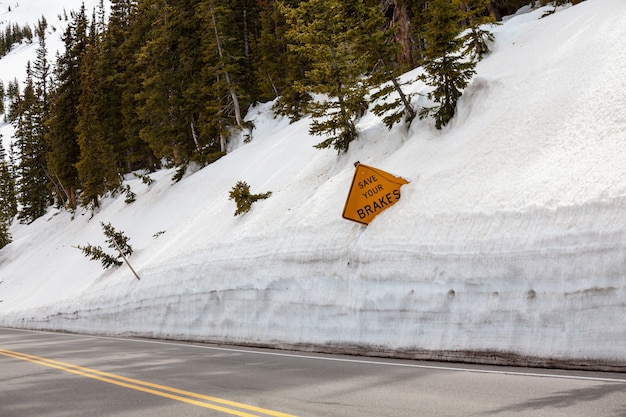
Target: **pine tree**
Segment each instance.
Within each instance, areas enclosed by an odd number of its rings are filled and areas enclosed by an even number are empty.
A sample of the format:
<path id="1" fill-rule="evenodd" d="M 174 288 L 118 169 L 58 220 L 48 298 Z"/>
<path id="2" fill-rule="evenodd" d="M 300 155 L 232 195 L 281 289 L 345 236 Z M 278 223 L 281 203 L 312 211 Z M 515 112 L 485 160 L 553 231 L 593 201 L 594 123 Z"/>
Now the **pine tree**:
<path id="1" fill-rule="evenodd" d="M 201 36 L 208 37 L 212 36 L 212 31 L 204 30 L 196 13 L 199 1 L 183 0 L 157 2 L 149 1 L 139 3 L 139 13 L 146 15 L 142 18 L 152 22 L 146 41 L 137 54 L 138 62 L 142 69 L 141 85 L 142 89 L 137 96 L 139 100 L 137 113 L 142 123 L 140 137 L 149 144 L 157 158 L 164 159 L 176 166 L 186 166 L 196 153 L 200 153 L 208 140 L 201 132 L 202 114 L 204 89 L 202 81 L 202 53 Z"/>
<path id="2" fill-rule="evenodd" d="M 244 122 L 245 111 L 259 96 L 259 89 L 255 75 L 255 71 L 258 53 L 256 33 L 260 30 L 259 7 L 256 2 L 245 0 L 228 1 L 220 0 L 206 0 L 200 2 L 197 11 L 203 30 L 207 35 L 202 37 L 201 42 L 203 52 L 202 59 L 202 76 L 204 87 L 200 85 L 198 90 L 202 93 L 198 98 L 205 102 L 200 117 L 200 135 L 209 139 L 209 152 L 225 151 L 227 138 L 235 133 L 242 132 L 246 140 L 251 140 L 253 126 Z M 210 145 L 219 142 L 219 148 Z"/>
<path id="3" fill-rule="evenodd" d="M 269 100 L 279 97 L 284 86 L 285 74 L 287 61 L 285 32 L 287 27 L 284 17 L 280 12 L 277 1 L 273 0 L 263 4 L 260 12 L 261 28 L 258 44 L 260 59 L 257 68 L 257 75 L 261 92 L 262 99 Z"/>
<path id="4" fill-rule="evenodd" d="M 15 127 L 15 137 L 19 155 L 19 163 L 17 169 L 19 177 L 18 185 L 20 208 L 18 217 L 22 222 L 30 223 L 43 215 L 48 207 L 49 195 L 48 188 L 49 184 L 46 172 L 45 145 L 42 126 L 43 126 L 41 103 L 36 94 L 36 90 L 33 79 L 30 61 L 27 66 L 27 76 L 23 93 L 17 111 L 17 118 L 13 123 Z"/>
<path id="5" fill-rule="evenodd" d="M 435 120 L 436 129 L 440 129 L 448 123 L 455 114 L 457 102 L 474 73 L 475 62 L 466 59 L 462 54 L 463 40 L 459 37 L 460 31 L 461 13 L 456 1 L 442 0 L 431 0 L 429 9 L 430 19 L 424 35 L 427 41 L 426 59 L 424 66 L 425 73 L 419 78 L 434 89 L 427 96 L 438 105 L 423 109 L 420 113 L 421 118 L 431 114 Z"/>
<path id="6" fill-rule="evenodd" d="M 0 249 L 11 242 L 11 236 L 9 231 L 9 227 L 13 219 L 17 213 L 17 201 L 15 193 L 15 182 L 9 162 L 6 158 L 6 154 L 0 136 Z"/>
<path id="7" fill-rule="evenodd" d="M 18 211 L 16 193 L 16 186 L 13 169 L 10 162 L 7 158 L 6 152 L 2 144 L 1 137 L 0 138 L 0 217 L 9 220 L 9 221 L 14 218 Z"/>
<path id="8" fill-rule="evenodd" d="M 425 12 L 429 0 L 388 0 L 383 2 L 384 11 L 389 20 L 388 23 L 389 27 L 393 32 L 393 42 L 399 46 L 396 59 L 399 65 L 404 72 L 417 67 L 423 59 L 425 44 L 422 33 L 426 18 Z"/>
<path id="9" fill-rule="evenodd" d="M 76 165 L 80 157 L 80 151 L 76 129 L 78 122 L 77 106 L 81 95 L 80 76 L 81 61 L 87 49 L 87 34 L 88 22 L 84 6 L 76 13 L 72 13 L 72 20 L 63 35 L 64 51 L 57 55 L 55 70 L 56 81 L 53 87 L 50 100 L 51 108 L 47 123 L 46 143 L 47 147 L 46 159 L 51 173 L 65 192 L 60 193 L 57 197 L 62 198 L 60 202 L 72 209 L 77 206 L 77 191 L 81 186 Z"/>
<path id="10" fill-rule="evenodd" d="M 78 245 L 77 249 L 81 250 L 84 254 L 92 260 L 100 260 L 103 268 L 107 269 L 113 266 L 121 266 L 123 262 L 120 259 L 124 260 L 132 271 L 136 278 L 140 280 L 139 276 L 129 263 L 128 259 L 134 251 L 129 243 L 129 238 L 121 231 L 117 231 L 110 223 L 106 224 L 101 222 L 104 234 L 107 239 L 105 240 L 109 248 L 115 251 L 117 255 L 112 255 L 104 251 L 101 246 L 94 246 L 90 244 L 83 246 Z"/>
<path id="11" fill-rule="evenodd" d="M 111 10 L 108 22 L 99 24 L 103 27 L 97 35 L 98 39 L 95 55 L 94 70 L 97 75 L 95 79 L 95 93 L 98 98 L 96 105 L 99 116 L 97 122 L 103 126 L 98 129 L 102 136 L 100 140 L 107 144 L 113 152 L 110 159 L 111 166 L 105 167 L 105 171 L 110 171 L 107 177 L 111 178 L 119 172 L 130 172 L 137 169 L 152 169 L 154 165 L 154 159 L 146 143 L 139 138 L 138 130 L 132 128 L 136 119 L 127 119 L 131 115 L 137 115 L 124 110 L 124 101 L 130 98 L 126 90 L 138 91 L 129 81 L 130 76 L 129 69 L 132 65 L 133 58 L 125 42 L 130 36 L 129 21 L 136 6 L 135 1 L 125 0 L 113 0 L 111 4 Z M 104 16 L 97 19 L 104 20 Z"/>
<path id="12" fill-rule="evenodd" d="M 411 56 L 410 47 L 405 44 L 407 33 L 410 29 L 404 26 L 408 25 L 407 16 L 403 16 L 399 31 L 393 24 L 385 29 L 382 20 L 377 26 L 370 29 L 370 43 L 372 47 L 372 54 L 376 59 L 368 78 L 369 82 L 375 89 L 369 99 L 374 103 L 373 112 L 382 118 L 387 127 L 391 128 L 394 124 L 404 120 L 406 124 L 410 124 L 417 115 L 417 111 L 411 101 L 413 96 L 404 92 L 403 87 L 414 82 L 415 80 L 400 81 L 400 76 L 404 74 Z M 407 14 L 406 8 L 394 1 L 394 10 L 401 9 L 401 15 Z"/>
<path id="13" fill-rule="evenodd" d="M 258 43 L 258 61 L 256 75 L 260 90 L 261 100 L 277 99 L 273 109 L 275 113 L 288 116 L 292 122 L 301 119 L 308 111 L 308 106 L 312 98 L 307 90 L 294 88 L 297 82 L 304 82 L 305 72 L 311 69 L 311 61 L 308 56 L 291 52 L 286 34 L 289 28 L 282 4 L 292 8 L 296 8 L 300 0 L 290 0 L 281 2 L 272 0 L 262 4 L 260 15 L 261 28 Z"/>
<path id="14" fill-rule="evenodd" d="M 8 123 L 12 123 L 17 120 L 18 115 L 19 103 L 21 99 L 20 94 L 19 81 L 15 78 L 8 83 L 6 94 L 9 103 L 8 107 L 5 111 L 5 119 Z"/>
<path id="15" fill-rule="evenodd" d="M 461 19 L 466 30 L 465 35 L 461 38 L 465 44 L 463 53 L 473 59 L 479 60 L 490 51 L 488 43 L 494 40 L 494 36 L 485 26 L 491 24 L 496 24 L 495 18 L 488 13 L 490 0 L 457 0 L 461 9 Z"/>
<path id="16" fill-rule="evenodd" d="M 1 79 L 0 81 L 0 114 L 4 114 L 5 112 L 5 103 L 4 103 L 6 96 L 5 88 L 4 83 Z"/>
<path id="17" fill-rule="evenodd" d="M 159 162 L 147 143 L 140 138 L 141 121 L 136 110 L 139 104 L 137 96 L 141 90 L 141 75 L 142 67 L 137 63 L 136 54 L 145 43 L 151 23 L 142 18 L 136 0 L 113 0 L 111 4 L 111 11 L 105 36 L 112 38 L 109 42 L 113 44 L 117 52 L 116 61 L 116 81 L 121 92 L 120 97 L 120 113 L 122 128 L 123 143 L 121 143 L 125 165 L 125 172 L 130 172 L 142 169 L 152 171 L 159 166 Z"/>
<path id="18" fill-rule="evenodd" d="M 80 74 L 80 88 L 81 92 L 77 109 L 77 124 L 78 142 L 80 150 L 80 157 L 76 165 L 82 189 L 81 195 L 82 205 L 94 208 L 99 207 L 99 200 L 106 192 L 116 190 L 121 183 L 115 161 L 114 143 L 108 141 L 108 130 L 106 125 L 100 121 L 102 117 L 107 118 L 101 114 L 102 92 L 100 88 L 102 79 L 98 66 L 98 39 L 94 23 L 91 27 L 87 49 L 81 61 Z"/>
<path id="19" fill-rule="evenodd" d="M 199 14 L 208 33 L 203 39 L 203 49 L 205 53 L 203 57 L 205 77 L 210 84 L 212 90 L 209 94 L 213 96 L 207 103 L 208 113 L 218 117 L 211 117 L 208 123 L 214 125 L 222 139 L 221 148 L 225 148 L 224 137 L 228 132 L 230 126 L 234 126 L 240 129 L 244 129 L 243 115 L 241 99 L 243 89 L 237 81 L 242 78 L 243 69 L 242 64 L 245 60 L 244 49 L 240 37 L 236 37 L 229 42 L 225 28 L 233 20 L 226 19 L 234 14 L 233 9 L 222 5 L 220 1 L 211 0 L 200 3 Z"/>
<path id="20" fill-rule="evenodd" d="M 121 184 L 121 174 L 137 168 L 153 167 L 143 160 L 147 146 L 138 138 L 138 131 L 127 127 L 125 116 L 135 114 L 124 110 L 125 88 L 129 86 L 127 78 L 127 68 L 130 64 L 121 58 L 123 53 L 128 53 L 128 49 L 122 48 L 128 34 L 128 20 L 134 5 L 130 1 L 112 1 L 111 14 L 107 24 L 102 12 L 92 18 L 88 47 L 81 62 L 80 79 L 81 95 L 79 101 L 77 130 L 80 149 L 80 159 L 76 165 L 82 186 L 83 205 L 98 207 L 100 197 L 107 192 L 116 192 Z M 127 138 L 127 133 L 135 136 Z"/>
<path id="21" fill-rule="evenodd" d="M 423 64 L 427 42 L 424 35 L 429 18 L 428 12 L 430 0 L 398 0 L 399 4 L 405 8 L 409 22 L 403 24 L 409 27 L 403 30 L 410 32 L 403 37 L 409 36 L 409 42 L 405 41 L 403 45 L 403 62 L 406 62 L 407 70 L 415 68 Z"/>
<path id="22" fill-rule="evenodd" d="M 367 108 L 366 94 L 368 89 L 362 78 L 372 60 L 365 45 L 370 35 L 367 31 L 369 19 L 380 12 L 379 5 L 357 0 L 307 0 L 300 3 L 297 8 L 287 8 L 285 12 L 291 27 L 287 34 L 292 51 L 302 56 L 309 56 L 312 62 L 310 70 L 306 72 L 306 83 L 299 83 L 302 93 L 310 91 L 328 98 L 314 101 L 311 106 L 313 120 L 309 132 L 314 135 L 327 136 L 315 147 L 322 148 L 334 147 L 339 152 L 346 151 L 350 143 L 357 138 L 356 122 L 364 113 Z"/>
<path id="23" fill-rule="evenodd" d="M 264 193 L 254 194 L 250 193 L 250 187 L 245 181 L 238 181 L 229 193 L 229 199 L 235 201 L 237 208 L 234 214 L 236 216 L 246 213 L 250 210 L 253 203 L 260 200 L 269 198 L 273 192 L 269 191 Z"/>
<path id="24" fill-rule="evenodd" d="M 38 22 L 36 29 L 36 33 L 38 40 L 38 47 L 36 51 L 36 59 L 33 64 L 32 68 L 34 83 L 35 81 L 36 94 L 41 103 L 42 116 L 44 119 L 48 116 L 49 110 L 49 98 L 48 96 L 50 88 L 51 67 L 47 57 L 46 30 L 48 26 L 46 19 L 42 16 Z"/>

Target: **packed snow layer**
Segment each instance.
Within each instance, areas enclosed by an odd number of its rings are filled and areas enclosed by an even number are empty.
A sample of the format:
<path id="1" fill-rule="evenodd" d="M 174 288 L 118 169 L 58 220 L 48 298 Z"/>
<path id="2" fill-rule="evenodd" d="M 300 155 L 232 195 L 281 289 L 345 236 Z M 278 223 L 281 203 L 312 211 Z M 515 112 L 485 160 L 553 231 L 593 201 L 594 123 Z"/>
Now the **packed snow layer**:
<path id="1" fill-rule="evenodd" d="M 33 224 L 13 226 L 14 242 L 0 251 L 0 325 L 105 334 L 119 334 L 275 346 L 306 346 L 414 353 L 425 357 L 452 358 L 508 354 L 572 364 L 593 362 L 621 366 L 626 360 L 626 3 L 622 0 L 589 0 L 541 19 L 547 8 L 519 14 L 493 29 L 496 38 L 492 53 L 481 62 L 451 124 L 439 132 L 429 120 L 415 121 L 409 130 L 399 125 L 389 132 L 377 117 L 369 113 L 359 122 L 360 137 L 345 155 L 312 148 L 321 139 L 307 135 L 309 119 L 292 124 L 270 115 L 271 103 L 253 108 L 247 116 L 256 126 L 252 142 L 238 145 L 228 156 L 172 185 L 168 169 L 152 175 L 156 182 L 149 186 L 130 176 L 128 182 L 139 199 L 128 206 L 121 197 L 107 199 L 99 211 L 71 214 L 55 210 Z M 410 180 L 402 189 L 402 199 L 366 227 L 340 218 L 357 160 Z M 126 266 L 103 272 L 98 264 L 87 261 L 73 245 L 103 244 L 100 221 L 125 232 L 136 251 L 130 260 L 142 279 L 137 281 Z M 253 193 L 273 191 L 271 198 L 256 203 L 249 213 L 236 217 L 228 193 L 237 181 L 247 181 Z M 414 81 L 413 91 L 425 93 L 428 87 Z"/>

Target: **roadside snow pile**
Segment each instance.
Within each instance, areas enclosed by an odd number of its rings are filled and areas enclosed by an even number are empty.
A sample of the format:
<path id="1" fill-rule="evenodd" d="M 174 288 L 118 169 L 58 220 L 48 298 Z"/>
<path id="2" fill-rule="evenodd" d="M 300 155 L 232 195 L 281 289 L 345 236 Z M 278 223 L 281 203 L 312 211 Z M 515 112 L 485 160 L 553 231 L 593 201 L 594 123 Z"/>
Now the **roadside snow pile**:
<path id="1" fill-rule="evenodd" d="M 361 137 L 344 155 L 312 148 L 320 140 L 307 135 L 309 119 L 292 124 L 271 116 L 269 103 L 252 109 L 247 118 L 256 124 L 254 139 L 213 164 L 171 186 L 171 170 L 157 173 L 151 186 L 131 177 L 128 181 L 138 201 L 125 205 L 123 197 L 107 200 L 98 213 L 78 213 L 72 221 L 68 213 L 53 211 L 33 224 L 13 226 L 14 242 L 0 252 L 0 325 L 106 334 L 119 334 L 288 347 L 324 346 L 376 352 L 393 351 L 437 359 L 480 358 L 490 360 L 507 355 L 530 357 L 530 363 L 565 362 L 571 364 L 600 363 L 618 365 L 626 362 L 626 71 L 626 3 L 622 0 L 589 0 L 541 19 L 545 8 L 517 15 L 493 29 L 496 39 L 492 54 L 477 66 L 477 74 L 460 101 L 458 114 L 448 127 L 438 132 L 429 120 L 415 121 L 409 131 L 399 126 L 388 132 L 380 120 L 369 113 L 360 122 Z M 401 200 L 366 227 L 340 218 L 356 160 L 406 178 Z M 142 279 L 138 282 L 125 266 L 106 272 L 84 258 L 74 245 L 103 244 L 100 222 L 109 223 L 129 236 L 136 253 L 130 259 Z M 248 214 L 234 217 L 235 204 L 227 198 L 229 190 L 240 180 L 250 184 L 252 193 L 272 191 L 271 198 L 256 203 Z"/>

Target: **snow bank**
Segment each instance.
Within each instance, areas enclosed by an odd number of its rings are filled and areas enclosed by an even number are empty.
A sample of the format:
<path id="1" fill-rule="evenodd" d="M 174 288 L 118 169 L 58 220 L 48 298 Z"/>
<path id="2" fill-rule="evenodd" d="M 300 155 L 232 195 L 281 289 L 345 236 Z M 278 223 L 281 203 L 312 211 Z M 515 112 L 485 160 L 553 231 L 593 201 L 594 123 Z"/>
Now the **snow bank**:
<path id="1" fill-rule="evenodd" d="M 622 366 L 626 360 L 626 183 L 626 4 L 621 0 L 589 0 L 542 19 L 543 9 L 517 15 L 495 28 L 494 52 L 478 65 L 477 74 L 459 104 L 458 114 L 449 126 L 438 132 L 429 120 L 415 121 L 409 130 L 396 126 L 390 133 L 375 116 L 368 114 L 359 123 L 361 138 L 344 155 L 312 148 L 320 139 L 307 136 L 308 119 L 292 124 L 268 114 L 271 103 L 253 109 L 248 116 L 256 126 L 254 140 L 177 184 L 170 184 L 171 171 L 159 172 L 152 186 L 128 179 L 139 200 L 127 206 L 121 198 L 107 200 L 100 212 L 75 215 L 55 212 L 29 226 L 17 225 L 12 229 L 15 241 L 0 252 L 0 325 L 106 334 L 117 334 L 286 347 L 337 349 L 447 359 L 541 364 Z M 402 199 L 366 227 L 340 218 L 356 160 L 411 180 L 402 189 Z M 143 279 L 137 281 L 125 266 L 105 273 L 71 246 L 84 243 L 102 244 L 99 222 L 110 222 L 129 236 L 136 252 L 130 260 Z M 236 217 L 227 193 L 240 179 L 249 183 L 254 193 L 272 191 L 271 198 L 256 203 L 248 214 Z M 420 92 L 426 87 L 417 81 L 412 87 Z"/>

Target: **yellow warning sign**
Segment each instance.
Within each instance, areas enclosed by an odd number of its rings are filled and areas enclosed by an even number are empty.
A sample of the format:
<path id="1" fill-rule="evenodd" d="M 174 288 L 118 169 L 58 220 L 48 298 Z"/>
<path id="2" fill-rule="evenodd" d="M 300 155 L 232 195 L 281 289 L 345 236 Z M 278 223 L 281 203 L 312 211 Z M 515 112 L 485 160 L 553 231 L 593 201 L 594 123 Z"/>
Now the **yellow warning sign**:
<path id="1" fill-rule="evenodd" d="M 381 212 L 393 205 L 400 199 L 400 186 L 410 183 L 403 178 L 395 176 L 391 174 L 376 168 L 361 164 L 357 162 L 354 176 L 349 194 L 347 198 L 342 217 L 346 219 L 367 225 Z"/>

